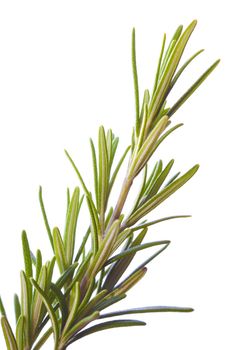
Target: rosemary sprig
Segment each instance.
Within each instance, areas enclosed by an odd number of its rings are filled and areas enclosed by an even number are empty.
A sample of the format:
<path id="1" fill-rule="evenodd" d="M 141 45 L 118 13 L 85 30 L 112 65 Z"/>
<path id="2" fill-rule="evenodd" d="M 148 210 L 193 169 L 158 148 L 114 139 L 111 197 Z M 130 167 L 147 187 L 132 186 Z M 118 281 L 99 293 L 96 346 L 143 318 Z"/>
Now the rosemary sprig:
<path id="1" fill-rule="evenodd" d="M 146 89 L 141 103 L 136 58 L 136 41 L 135 28 L 132 33 L 132 64 L 135 98 L 135 123 L 133 130 L 131 143 L 125 150 L 117 164 L 115 161 L 119 140 L 111 130 L 106 131 L 102 125 L 99 129 L 97 143 L 90 139 L 93 168 L 94 192 L 91 192 L 70 154 L 65 152 L 77 175 L 82 188 L 76 187 L 71 195 L 68 188 L 67 193 L 66 221 L 63 236 L 58 226 L 51 230 L 42 195 L 42 188 L 39 189 L 39 201 L 45 226 L 54 256 L 44 264 L 41 251 L 37 250 L 35 256 L 31 250 L 26 231 L 22 232 L 22 243 L 25 269 L 21 273 L 21 297 L 14 296 L 16 326 L 14 330 L 10 324 L 1 297 L 0 301 L 1 323 L 7 350 L 39 350 L 53 333 L 55 350 L 64 350 L 71 344 L 87 335 L 110 328 L 146 325 L 141 321 L 128 319 L 101 321 L 93 326 L 88 326 L 94 321 L 129 314 L 136 314 L 166 312 L 190 312 L 194 310 L 189 307 L 157 306 L 144 307 L 103 313 L 106 308 L 121 301 L 132 287 L 142 279 L 147 271 L 147 265 L 162 253 L 170 244 L 169 240 L 156 241 L 143 243 L 148 231 L 151 226 L 170 219 L 189 217 L 185 215 L 178 215 L 147 221 L 146 216 L 189 181 L 196 172 L 199 166 L 195 165 L 183 174 L 178 173 L 171 175 L 174 159 L 164 165 L 160 159 L 149 169 L 152 157 L 160 145 L 169 135 L 182 126 L 182 124 L 176 124 L 169 127 L 172 122 L 171 118 L 217 66 L 220 60 L 212 64 L 170 108 L 166 104 L 171 91 L 189 65 L 204 50 L 199 50 L 180 67 L 179 66 L 185 48 L 196 25 L 195 20 L 184 30 L 180 25 L 167 46 L 164 34 L 153 86 L 151 93 Z M 75 247 L 78 221 L 84 199 L 87 204 L 89 224 L 77 252 Z M 116 203 L 112 203 L 111 192 L 119 171 L 128 156 L 128 164 L 124 180 Z M 124 212 L 124 206 L 135 180 L 143 172 L 143 179 L 141 187 L 130 212 Z M 137 253 L 148 248 L 157 248 L 154 253 L 127 275 L 127 270 Z M 55 261 L 60 272 L 60 276 L 55 282 L 53 276 Z M 45 327 L 50 320 L 51 326 L 45 331 Z"/>

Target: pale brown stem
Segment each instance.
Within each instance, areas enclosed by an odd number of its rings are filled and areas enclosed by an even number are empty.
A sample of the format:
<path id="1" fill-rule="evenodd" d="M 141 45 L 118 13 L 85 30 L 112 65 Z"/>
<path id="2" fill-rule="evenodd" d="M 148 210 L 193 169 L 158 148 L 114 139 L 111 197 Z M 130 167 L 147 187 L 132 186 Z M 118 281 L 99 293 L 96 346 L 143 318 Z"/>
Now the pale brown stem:
<path id="1" fill-rule="evenodd" d="M 120 194 L 115 208 L 114 210 L 111 218 L 106 231 L 107 231 L 115 220 L 119 219 L 120 216 L 129 192 L 133 182 L 133 178 L 128 178 L 130 177 L 126 176 L 125 180 L 124 180 Z"/>

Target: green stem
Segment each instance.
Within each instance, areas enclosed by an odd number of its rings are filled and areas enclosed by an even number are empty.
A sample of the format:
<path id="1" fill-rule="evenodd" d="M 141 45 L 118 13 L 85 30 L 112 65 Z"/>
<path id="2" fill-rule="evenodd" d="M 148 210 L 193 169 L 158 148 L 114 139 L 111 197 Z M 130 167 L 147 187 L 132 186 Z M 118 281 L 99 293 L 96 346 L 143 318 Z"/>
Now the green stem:
<path id="1" fill-rule="evenodd" d="M 119 219 L 120 216 L 126 200 L 129 192 L 133 183 L 133 178 L 129 178 L 128 175 L 127 175 L 123 183 L 121 191 L 116 205 L 109 223 L 106 231 L 107 231 L 115 220 Z"/>

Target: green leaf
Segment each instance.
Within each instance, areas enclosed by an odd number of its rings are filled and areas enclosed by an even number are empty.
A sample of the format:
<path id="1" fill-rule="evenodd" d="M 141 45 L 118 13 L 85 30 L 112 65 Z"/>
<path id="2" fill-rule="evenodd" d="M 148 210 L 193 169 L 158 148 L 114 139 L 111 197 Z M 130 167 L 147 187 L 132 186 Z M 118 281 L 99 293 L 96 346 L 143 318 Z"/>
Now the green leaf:
<path id="1" fill-rule="evenodd" d="M 101 291 L 103 280 L 105 276 L 106 272 L 105 274 L 105 268 L 103 267 L 100 272 L 100 274 L 99 274 L 97 283 L 96 288 L 96 293 L 99 293 Z"/>
<path id="2" fill-rule="evenodd" d="M 131 273 L 129 277 L 133 276 L 137 271 L 139 271 L 149 263 L 155 258 L 158 256 L 169 246 L 170 242 L 168 243 L 163 247 L 147 259 L 143 262 Z"/>
<path id="3" fill-rule="evenodd" d="M 176 44 L 182 32 L 184 26 L 180 25 L 175 32 L 169 44 L 165 54 L 164 56 L 163 63 L 161 69 L 161 73 L 160 75 L 161 77 L 167 65 L 169 59 L 174 50 Z"/>
<path id="4" fill-rule="evenodd" d="M 168 116 L 171 117 L 183 104 L 195 91 L 205 80 L 210 74 L 217 66 L 219 64 L 220 60 L 218 60 L 208 68 L 194 84 L 182 95 L 179 99 L 171 108 L 168 113 Z"/>
<path id="5" fill-rule="evenodd" d="M 143 99 L 140 115 L 140 125 L 141 125 L 144 115 L 144 114 L 146 110 L 145 106 L 147 106 L 145 105 L 149 106 L 150 98 L 150 94 L 148 89 L 145 89 Z M 133 149 L 133 144 L 132 147 Z"/>
<path id="6" fill-rule="evenodd" d="M 171 183 L 175 181 L 175 178 L 176 180 L 181 173 L 179 172 L 177 173 L 170 178 L 164 186 L 165 187 L 166 187 L 171 184 Z"/>
<path id="7" fill-rule="evenodd" d="M 43 317 L 42 316 L 44 311 L 43 308 L 43 300 L 40 294 L 37 290 L 35 290 L 32 306 L 32 323 L 31 321 L 33 331 L 35 332 L 40 322 Z M 41 267 L 41 271 L 37 282 L 41 289 L 44 291 L 46 290 L 47 282 L 47 270 L 46 266 Z"/>
<path id="8" fill-rule="evenodd" d="M 68 266 L 67 259 L 66 255 L 65 250 L 64 244 L 59 230 L 56 226 L 53 230 L 53 236 L 54 250 L 56 258 L 57 263 L 59 267 L 60 272 L 62 273 L 66 270 Z"/>
<path id="9" fill-rule="evenodd" d="M 32 265 L 31 254 L 28 240 L 27 235 L 25 231 L 23 231 L 22 234 L 22 243 L 24 259 L 25 269 L 26 276 L 29 278 L 32 277 Z"/>
<path id="10" fill-rule="evenodd" d="M 151 132 L 143 144 L 141 148 L 135 157 L 130 166 L 129 173 L 129 177 L 135 177 L 145 165 L 148 161 L 154 152 L 155 144 L 159 137 L 167 126 L 168 118 L 167 116 L 164 116 L 156 125 Z"/>
<path id="11" fill-rule="evenodd" d="M 79 319 L 80 319 L 86 316 L 95 309 L 97 305 L 101 302 L 108 292 L 107 290 L 101 290 L 100 292 L 93 297 L 79 313 Z"/>
<path id="12" fill-rule="evenodd" d="M 80 302 L 80 283 L 78 282 L 76 282 L 74 286 L 74 299 L 69 312 L 68 317 L 63 330 L 62 333 L 61 338 L 65 337 L 65 336 L 68 332 L 69 331 L 76 316 L 77 312 Z"/>
<path id="13" fill-rule="evenodd" d="M 136 231 L 141 229 L 148 228 L 148 227 L 164 221 L 165 221 L 178 218 L 188 218 L 192 216 L 189 215 L 175 215 L 177 216 L 172 216 L 166 217 L 156 220 L 149 222 L 147 222 L 143 224 L 141 224 L 132 228 L 133 231 Z"/>
<path id="14" fill-rule="evenodd" d="M 85 235 L 84 236 L 81 244 L 75 258 L 75 262 L 78 262 L 81 255 L 85 247 L 87 241 L 91 232 L 90 227 L 89 227 Z"/>
<path id="15" fill-rule="evenodd" d="M 128 146 L 120 159 L 115 169 L 115 170 L 112 175 L 109 183 L 109 187 L 108 196 L 109 196 L 113 186 L 115 182 L 115 180 L 121 167 L 121 166 L 125 159 L 131 147 L 132 146 Z"/>
<path id="16" fill-rule="evenodd" d="M 163 168 L 163 164 L 162 160 L 160 160 L 156 162 L 154 167 L 149 177 L 144 186 L 144 190 L 142 194 L 149 193 L 153 185 L 160 174 L 162 172 Z"/>
<path id="17" fill-rule="evenodd" d="M 68 187 L 67 189 L 67 204 L 66 217 L 68 212 L 68 211 L 70 204 L 70 191 Z"/>
<path id="18" fill-rule="evenodd" d="M 89 211 L 91 224 L 91 227 L 92 249 L 95 255 L 98 249 L 99 242 L 101 235 L 101 230 L 98 215 L 98 213 L 90 195 L 85 197 L 87 198 L 86 199 Z M 84 250 L 84 245 L 83 248 Z"/>
<path id="19" fill-rule="evenodd" d="M 21 279 L 21 313 L 25 320 L 24 325 L 25 345 L 25 347 L 30 347 L 31 333 L 31 312 L 30 314 L 31 306 L 31 292 L 30 294 L 31 286 L 29 280 L 24 271 L 21 271 L 20 277 Z"/>
<path id="20" fill-rule="evenodd" d="M 126 298 L 126 294 L 120 294 L 122 295 L 114 296 L 109 298 L 108 296 L 105 297 L 103 301 L 96 305 L 95 309 L 99 311 L 103 310 L 103 309 L 107 308 L 116 303 L 117 303 L 125 298 Z"/>
<path id="21" fill-rule="evenodd" d="M 191 62 L 200 54 L 205 50 L 202 49 L 197 52 L 187 60 L 177 72 L 171 82 L 170 87 L 170 92 L 171 90 L 174 86 L 177 81 L 181 75 Z"/>
<path id="22" fill-rule="evenodd" d="M 84 318 L 75 324 L 71 330 L 69 332 L 64 339 L 64 343 L 68 343 L 66 344 L 68 345 L 72 344 L 75 340 L 72 339 L 75 339 L 75 335 L 82 329 L 85 327 L 91 322 L 99 318 L 99 312 L 94 312 L 94 313 Z"/>
<path id="23" fill-rule="evenodd" d="M 150 117 L 148 121 L 147 130 L 149 131 L 151 125 L 155 119 L 159 111 L 161 106 L 164 102 L 164 99 L 166 96 L 170 83 L 179 63 L 184 50 L 189 39 L 198 21 L 193 21 L 187 28 L 181 36 L 167 62 L 166 67 L 162 76 L 155 94 L 152 100 L 150 108 Z"/>
<path id="24" fill-rule="evenodd" d="M 6 317 L 4 316 L 2 316 L 1 319 L 1 324 L 5 340 L 6 344 L 8 350 L 18 350 L 18 346 L 17 345 L 16 340 L 13 333 L 10 325 Z"/>
<path id="25" fill-rule="evenodd" d="M 111 291 L 128 267 L 133 259 L 136 253 L 137 252 L 131 252 L 131 253 L 123 258 L 118 260 L 111 268 L 106 278 L 104 283 L 103 288 Z M 131 244 L 131 248 L 140 245 L 144 238 L 148 230 L 147 231 L 147 228 L 142 230 Z"/>
<path id="26" fill-rule="evenodd" d="M 89 284 L 86 290 L 85 289 L 85 293 L 82 297 L 82 300 L 78 308 L 78 314 L 80 313 L 87 304 L 89 301 L 94 291 L 95 287 L 95 279 L 94 277 L 89 279 Z"/>
<path id="27" fill-rule="evenodd" d="M 56 284 L 52 283 L 51 283 L 50 287 L 53 293 L 59 304 L 59 307 L 61 311 L 62 328 L 63 328 L 68 317 L 69 312 L 68 309 L 65 296 L 64 295 L 61 290 L 61 289 L 58 288 Z"/>
<path id="28" fill-rule="evenodd" d="M 18 347 L 18 350 L 24 350 L 24 317 L 22 316 L 21 315 L 18 319 L 16 327 L 16 339 Z"/>
<path id="29" fill-rule="evenodd" d="M 165 45 L 166 41 L 166 34 L 164 34 L 162 44 L 162 46 L 159 58 L 156 74 L 155 79 L 152 95 L 152 99 L 154 95 L 158 85 L 158 82 L 161 71 L 161 65 L 164 52 Z"/>
<path id="30" fill-rule="evenodd" d="M 161 143 L 174 131 L 184 125 L 182 124 L 184 123 L 180 123 L 176 125 L 165 132 L 161 136 L 156 143 L 154 150 L 156 150 Z"/>
<path id="31" fill-rule="evenodd" d="M 104 226 L 104 218 L 107 202 L 108 193 L 109 175 L 109 162 L 107 148 L 105 131 L 102 125 L 99 129 L 99 140 L 98 138 L 99 146 L 99 192 L 98 197 L 99 199 L 98 208 L 100 215 L 100 223 L 102 231 L 102 235 L 103 234 Z"/>
<path id="32" fill-rule="evenodd" d="M 100 315 L 100 319 L 111 317 L 119 316 L 129 314 L 136 314 L 149 313 L 168 312 L 191 312 L 194 310 L 191 308 L 178 307 L 168 306 L 153 306 L 149 307 L 145 307 L 129 309 L 127 310 L 115 311 Z"/>
<path id="33" fill-rule="evenodd" d="M 81 204 L 80 203 L 80 191 L 78 187 L 76 187 L 73 193 L 68 211 L 66 222 L 65 232 L 64 237 L 64 244 L 67 262 L 69 266 L 72 263 L 73 259 L 74 249 L 75 243 L 76 229 L 79 212 Z"/>
<path id="34" fill-rule="evenodd" d="M 78 265 L 78 263 L 76 262 L 73 264 L 69 267 L 68 267 L 66 271 L 65 270 L 63 274 L 61 274 L 61 275 L 56 282 L 57 283 L 55 283 L 58 288 L 62 289 L 67 282 L 72 276 L 74 272 Z"/>
<path id="35" fill-rule="evenodd" d="M 40 350 L 41 348 L 45 343 L 53 332 L 53 328 L 51 326 L 43 335 L 38 342 L 34 345 L 33 350 Z"/>
<path id="36" fill-rule="evenodd" d="M 59 326 L 57 318 L 52 306 L 49 301 L 47 296 L 44 292 L 39 286 L 36 281 L 31 278 L 31 282 L 36 290 L 37 290 L 39 294 L 40 294 L 44 304 L 50 317 L 53 329 L 54 339 L 54 348 L 56 349 L 58 345 L 59 335 Z"/>
<path id="37" fill-rule="evenodd" d="M 132 35 L 132 66 L 133 74 L 134 86 L 135 100 L 136 118 L 136 135 L 140 134 L 139 133 L 139 126 L 140 128 L 139 122 L 140 124 L 139 117 L 139 108 L 140 110 L 139 101 L 139 96 L 138 77 L 137 70 L 136 55 L 136 51 L 135 32 L 135 28 L 133 28 Z"/>
<path id="38" fill-rule="evenodd" d="M 16 294 L 14 294 L 14 307 L 15 315 L 16 325 L 17 323 L 19 318 L 21 314 L 21 307 L 18 295 Z"/>
<path id="39" fill-rule="evenodd" d="M 127 256 L 132 254 L 133 253 L 137 253 L 137 252 L 145 249 L 150 248 L 154 246 L 163 245 L 168 243 L 171 241 L 165 240 L 161 241 L 159 241 L 151 242 L 143 244 L 140 244 L 132 247 L 112 257 L 108 260 L 107 259 L 106 263 L 103 265 L 106 266 Z"/>
<path id="40" fill-rule="evenodd" d="M 119 142 L 119 137 L 115 137 L 115 136 L 116 135 L 112 134 L 112 130 L 111 129 L 108 131 L 107 136 L 107 141 L 108 139 L 109 131 L 112 136 L 112 143 L 110 147 L 108 148 L 110 149 L 109 156 L 109 163 L 110 169 L 111 169 L 113 162 L 116 152 Z"/>
<path id="41" fill-rule="evenodd" d="M 2 300 L 1 296 L 0 299 L 0 312 L 2 316 L 6 316 L 6 313 Z"/>
<path id="42" fill-rule="evenodd" d="M 175 192 L 187 182 L 197 171 L 199 167 L 199 165 L 195 165 L 194 167 L 187 171 L 184 175 L 180 177 L 153 197 L 149 200 L 137 210 L 135 212 L 126 222 L 127 227 L 129 227 L 136 223 L 136 222 L 147 214 L 155 208 L 171 195 Z"/>
<path id="43" fill-rule="evenodd" d="M 36 265 L 36 258 L 32 251 L 30 249 L 30 254 L 32 263 L 35 267 Z"/>
<path id="44" fill-rule="evenodd" d="M 143 144 L 145 140 L 147 135 L 146 134 L 145 129 L 146 131 L 146 126 L 148 118 L 148 103 L 147 105 L 145 102 L 144 107 L 143 115 L 141 123 L 140 130 L 137 141 L 136 146 L 134 152 L 135 156 L 138 153 Z"/>
<path id="45" fill-rule="evenodd" d="M 54 249 L 53 246 L 53 242 L 52 235 L 50 227 L 47 216 L 44 205 L 42 194 L 42 188 L 40 185 L 39 190 L 39 201 L 43 217 L 43 218 L 47 232 L 52 248 L 53 249 Z"/>
<path id="46" fill-rule="evenodd" d="M 136 326 L 142 326 L 146 325 L 146 323 L 141 321 L 133 320 L 113 320 L 115 321 L 110 321 L 101 323 L 97 325 L 95 325 L 77 334 L 72 340 L 73 341 L 68 343 L 70 344 L 79 339 L 83 337 L 99 331 L 100 331 L 113 328 L 125 327 Z"/>
<path id="47" fill-rule="evenodd" d="M 90 273 L 90 276 L 94 276 L 96 275 L 98 271 L 100 271 L 103 266 L 105 262 L 111 254 L 119 231 L 120 224 L 120 220 L 115 220 L 101 243 L 98 251 L 94 258 L 89 270 L 88 271 L 88 276 Z"/>
<path id="48" fill-rule="evenodd" d="M 77 281 L 81 281 L 84 275 L 87 270 L 89 264 L 93 253 L 91 252 L 89 252 L 86 257 L 85 259 L 79 267 L 76 273 L 71 282 L 67 288 L 66 291 L 66 296 L 70 292 Z"/>
<path id="49" fill-rule="evenodd" d="M 113 162 L 116 150 L 118 146 L 119 140 L 119 138 L 115 138 L 115 137 L 111 129 L 108 129 L 106 135 L 106 140 L 107 154 L 109 169 L 109 174 Z"/>
<path id="50" fill-rule="evenodd" d="M 145 198 L 140 204 L 145 202 L 150 198 L 156 194 L 157 194 L 162 185 L 170 172 L 174 162 L 173 158 L 167 165 L 165 168 L 159 175 L 156 179 L 154 183 L 150 186 L 149 190 L 145 191 Z"/>
<path id="51" fill-rule="evenodd" d="M 36 281 L 38 281 L 38 280 L 42 266 L 42 255 L 40 250 L 38 248 L 36 255 Z"/>
<path id="52" fill-rule="evenodd" d="M 120 229 L 120 231 L 117 237 L 117 239 L 114 245 L 113 251 L 117 250 L 122 244 L 123 243 L 132 235 L 133 231 L 130 229 L 124 229 L 123 224 Z"/>
<path id="53" fill-rule="evenodd" d="M 65 153 L 70 162 L 74 169 L 78 177 L 81 184 L 86 195 L 89 195 L 89 191 L 86 186 L 82 176 L 81 175 L 81 174 L 75 164 L 73 160 L 67 151 L 65 149 Z"/>
<path id="54" fill-rule="evenodd" d="M 55 265 L 56 259 L 54 256 L 51 260 L 52 261 L 48 261 L 46 264 L 47 270 L 47 283 L 48 287 L 50 286 L 52 279 L 54 269 Z"/>
<path id="55" fill-rule="evenodd" d="M 145 267 L 141 267 L 143 268 L 138 269 L 134 272 L 118 285 L 117 285 L 109 295 L 110 296 L 116 296 L 121 295 L 125 293 L 129 290 L 143 278 L 147 271 L 147 268 Z"/>
<path id="56" fill-rule="evenodd" d="M 96 152 L 95 147 L 92 139 L 90 139 L 90 143 L 92 156 L 93 167 L 94 185 L 96 200 L 96 205 L 98 205 L 99 201 L 99 195 L 98 186 L 99 188 L 98 173 L 97 163 Z"/>

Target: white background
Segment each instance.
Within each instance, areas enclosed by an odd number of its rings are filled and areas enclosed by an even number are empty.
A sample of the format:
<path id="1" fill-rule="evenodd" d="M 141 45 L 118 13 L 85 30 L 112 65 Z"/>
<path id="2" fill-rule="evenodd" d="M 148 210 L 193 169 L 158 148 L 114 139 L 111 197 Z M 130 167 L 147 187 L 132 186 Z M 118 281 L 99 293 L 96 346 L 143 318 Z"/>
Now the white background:
<path id="1" fill-rule="evenodd" d="M 63 227 L 65 211 L 65 192 L 68 185 L 72 188 L 77 184 L 77 179 L 63 152 L 64 147 L 69 150 L 85 175 L 87 182 L 91 181 L 91 167 L 88 140 L 90 136 L 95 137 L 99 124 L 114 128 L 114 132 L 121 137 L 121 151 L 128 143 L 134 116 L 134 102 L 130 55 L 131 28 L 136 26 L 139 77 L 141 96 L 144 88 L 152 87 L 157 60 L 164 31 L 170 36 L 179 24 L 188 25 L 191 20 L 198 19 L 198 25 L 185 53 L 186 58 L 202 47 L 207 49 L 192 65 L 177 85 L 176 90 L 170 101 L 174 100 L 219 56 L 222 60 L 218 68 L 198 91 L 179 111 L 174 118 L 174 123 L 182 121 L 186 124 L 170 137 L 165 145 L 160 148 L 158 156 L 166 161 L 172 158 L 176 159 L 174 170 L 184 171 L 197 162 L 201 165 L 199 172 L 189 183 L 150 216 L 156 218 L 164 215 L 193 214 L 193 218 L 161 224 L 151 229 L 147 240 L 171 239 L 172 243 L 165 253 L 150 265 L 147 276 L 128 296 L 119 308 L 126 306 L 161 305 L 193 306 L 196 312 L 190 314 L 157 314 L 140 317 L 149 323 L 146 327 L 106 331 L 83 339 L 70 349 L 88 349 L 95 346 L 99 349 L 125 349 L 129 346 L 135 350 L 144 348 L 161 350 L 232 349 L 233 309 L 232 199 L 232 61 L 232 13 L 229 1 L 148 1 L 47 1 L 0 1 L 0 234 L 0 291 L 13 323 L 12 299 L 14 291 L 19 290 L 19 270 L 23 267 L 20 238 L 21 230 L 26 228 L 33 250 L 40 246 L 47 260 L 51 255 L 38 204 L 38 186 L 42 184 L 51 226 Z M 1 334 L 0 339 L 1 349 L 6 349 Z M 82 235 L 81 223 L 78 234 Z"/>

